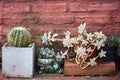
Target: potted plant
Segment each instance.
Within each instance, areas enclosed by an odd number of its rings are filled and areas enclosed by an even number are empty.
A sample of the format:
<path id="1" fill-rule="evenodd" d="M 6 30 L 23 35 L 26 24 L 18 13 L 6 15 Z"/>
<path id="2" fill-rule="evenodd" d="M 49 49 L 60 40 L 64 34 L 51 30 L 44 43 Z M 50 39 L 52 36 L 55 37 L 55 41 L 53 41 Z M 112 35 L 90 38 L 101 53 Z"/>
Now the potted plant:
<path id="1" fill-rule="evenodd" d="M 50 31 L 47 35 L 47 33 L 44 33 L 43 38 L 42 36 L 43 43 L 47 44 L 52 45 L 52 42 L 56 41 L 60 41 L 64 44 L 62 45 L 67 49 L 63 52 L 62 53 L 62 57 L 65 58 L 70 59 L 71 61 L 71 54 L 72 56 L 72 60 L 74 60 L 75 60 L 77 64 L 79 64 L 81 69 L 84 69 L 88 67 L 89 66 L 93 66 L 97 64 L 96 60 L 98 57 L 103 58 L 101 57 L 106 57 L 105 53 L 106 54 L 105 50 L 104 52 L 102 49 L 96 57 L 95 53 L 97 49 L 98 50 L 102 47 L 104 46 L 104 41 L 106 40 L 106 36 L 101 32 L 103 31 L 98 32 L 90 33 L 89 34 L 85 28 L 86 27 L 86 23 L 82 23 L 84 24 L 80 24 L 80 26 L 78 26 L 78 36 L 71 36 L 71 32 L 69 31 L 65 32 L 65 37 L 63 38 L 55 38 L 59 35 L 56 33 L 52 35 Z M 71 53 L 69 53 L 71 49 L 72 50 L 74 51 Z M 73 52 L 73 56 L 72 54 Z"/>
<path id="2" fill-rule="evenodd" d="M 41 50 L 40 51 L 38 61 L 39 71 L 37 71 L 41 74 L 42 73 L 54 73 L 60 70 L 62 62 L 62 60 L 61 56 L 59 52 L 55 53 L 54 49 L 53 48 L 51 49 L 48 47 L 44 47 L 46 48 L 43 47 L 39 49 Z"/>
<path id="3" fill-rule="evenodd" d="M 110 61 L 115 61 L 116 60 L 117 52 L 118 47 L 120 43 L 118 38 L 117 35 L 112 35 L 114 36 L 110 36 L 105 42 L 105 47 L 102 48 L 106 51 L 106 56 L 105 59 L 104 57 L 105 61 L 112 62 Z"/>
<path id="4" fill-rule="evenodd" d="M 2 73 L 4 76 L 11 77 L 26 77 L 31 78 L 33 77 L 34 65 L 34 53 L 35 45 L 36 44 L 32 43 L 31 39 L 31 35 L 30 34 L 27 30 L 26 28 L 22 27 L 15 27 L 8 33 L 7 37 L 7 41 L 3 47 L 2 48 Z"/>

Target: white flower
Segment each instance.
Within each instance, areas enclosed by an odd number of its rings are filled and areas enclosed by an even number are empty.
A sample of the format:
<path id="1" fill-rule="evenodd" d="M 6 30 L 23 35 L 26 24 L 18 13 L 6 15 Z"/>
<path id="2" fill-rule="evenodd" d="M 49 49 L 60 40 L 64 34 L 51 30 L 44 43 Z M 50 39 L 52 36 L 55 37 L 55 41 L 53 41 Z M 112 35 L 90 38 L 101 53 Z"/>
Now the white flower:
<path id="1" fill-rule="evenodd" d="M 50 36 L 51 32 L 47 33 L 49 34 L 45 33 L 43 35 L 42 37 L 41 35 L 42 43 L 45 43 L 47 45 L 52 45 L 51 40 L 51 34 Z"/>
<path id="2" fill-rule="evenodd" d="M 78 44 L 79 43 L 77 39 L 78 38 L 71 38 L 71 43 L 76 44 Z"/>
<path id="3" fill-rule="evenodd" d="M 76 47 L 78 48 L 74 51 L 82 57 L 85 55 L 86 55 L 86 48 L 80 47 Z"/>
<path id="4" fill-rule="evenodd" d="M 88 41 L 84 40 L 82 40 L 82 45 L 87 45 L 88 43 Z"/>
<path id="5" fill-rule="evenodd" d="M 65 38 L 63 38 L 63 43 L 64 47 L 69 47 L 67 48 L 72 47 L 73 47 L 73 44 L 78 44 L 78 41 L 76 37 L 72 37 L 72 39 L 70 36 L 71 32 L 67 31 L 65 34 Z"/>
<path id="6" fill-rule="evenodd" d="M 52 35 L 51 36 L 51 32 L 47 33 L 44 33 L 42 37 L 41 35 L 42 43 L 45 43 L 47 45 L 52 45 L 52 41 L 56 41 L 55 37 L 57 37 L 59 35 L 56 33 Z"/>
<path id="7" fill-rule="evenodd" d="M 71 32 L 69 31 L 68 30 L 65 34 L 66 39 L 67 38 L 71 38 L 70 37 Z"/>
<path id="8" fill-rule="evenodd" d="M 88 35 L 87 33 L 87 40 L 92 40 L 93 36 L 90 32 Z"/>
<path id="9" fill-rule="evenodd" d="M 69 49 L 69 47 L 73 47 L 72 42 L 71 44 L 71 39 L 69 38 L 65 38 L 64 37 L 63 42 L 64 47 L 68 47 Z"/>
<path id="10" fill-rule="evenodd" d="M 92 66 L 96 65 L 98 63 L 94 61 L 97 59 L 95 58 L 91 59 L 90 58 L 90 62 L 88 64 Z"/>
<path id="11" fill-rule="evenodd" d="M 98 50 L 105 45 L 104 44 L 103 40 L 100 40 L 102 41 L 95 40 L 97 41 L 93 44 L 97 47 Z"/>
<path id="12" fill-rule="evenodd" d="M 106 41 L 107 37 L 105 36 L 102 38 L 103 42 Z"/>
<path id="13" fill-rule="evenodd" d="M 77 40 L 79 41 L 83 40 L 83 37 L 80 35 L 78 35 Z"/>
<path id="14" fill-rule="evenodd" d="M 89 52 L 93 51 L 91 47 L 90 47 L 86 50 L 89 54 Z"/>
<path id="15" fill-rule="evenodd" d="M 105 57 L 106 57 L 105 53 L 106 55 L 106 51 L 101 50 L 101 52 L 99 54 L 100 58 Z"/>
<path id="16" fill-rule="evenodd" d="M 69 47 L 67 48 L 72 47 L 73 47 L 70 36 L 71 32 L 67 31 L 65 34 L 65 38 L 63 39 L 63 43 L 64 47 Z"/>
<path id="17" fill-rule="evenodd" d="M 100 32 L 96 32 L 93 34 L 95 34 L 97 38 L 101 38 L 105 36 L 102 32 L 101 30 Z"/>
<path id="18" fill-rule="evenodd" d="M 87 23 L 83 23 L 82 25 L 81 23 L 79 27 L 78 25 L 78 33 L 82 34 L 85 30 L 86 24 Z"/>

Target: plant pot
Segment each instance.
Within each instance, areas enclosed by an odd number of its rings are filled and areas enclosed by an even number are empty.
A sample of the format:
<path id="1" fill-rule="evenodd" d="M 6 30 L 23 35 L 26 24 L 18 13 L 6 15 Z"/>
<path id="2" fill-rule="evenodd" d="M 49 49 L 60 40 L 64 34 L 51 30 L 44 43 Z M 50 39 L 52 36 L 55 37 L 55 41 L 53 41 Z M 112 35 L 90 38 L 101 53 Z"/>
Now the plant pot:
<path id="1" fill-rule="evenodd" d="M 64 60 L 64 75 L 67 76 L 96 76 L 100 75 L 98 76 L 107 75 L 113 75 L 115 71 L 115 63 L 113 62 L 102 62 L 104 61 L 100 62 L 99 63 L 99 64 L 95 66 L 91 66 L 85 69 L 81 69 L 80 66 L 73 61 L 73 62 L 66 60 Z M 97 80 L 96 78 L 95 80 Z"/>
<path id="2" fill-rule="evenodd" d="M 35 45 L 33 42 L 32 47 L 24 47 L 26 48 L 22 47 L 18 48 L 19 47 L 2 47 L 2 75 L 9 77 L 24 77 L 31 78 L 33 77 L 34 67 L 34 53 Z"/>
<path id="3" fill-rule="evenodd" d="M 47 64 L 52 64 L 52 63 L 54 59 L 52 58 L 47 59 L 43 58 L 38 58 L 38 63 L 40 64 L 49 65 Z"/>
<path id="4" fill-rule="evenodd" d="M 55 61 L 53 58 L 49 59 L 38 58 L 38 62 L 39 66 L 38 64 L 40 70 L 39 71 L 40 75 L 42 73 L 55 73 L 57 70 L 59 66 Z"/>
<path id="5" fill-rule="evenodd" d="M 105 61 L 110 62 L 115 61 L 117 50 L 118 49 L 114 47 L 110 48 L 112 47 L 106 47 L 102 48 L 106 51 L 106 57 L 104 59 Z"/>

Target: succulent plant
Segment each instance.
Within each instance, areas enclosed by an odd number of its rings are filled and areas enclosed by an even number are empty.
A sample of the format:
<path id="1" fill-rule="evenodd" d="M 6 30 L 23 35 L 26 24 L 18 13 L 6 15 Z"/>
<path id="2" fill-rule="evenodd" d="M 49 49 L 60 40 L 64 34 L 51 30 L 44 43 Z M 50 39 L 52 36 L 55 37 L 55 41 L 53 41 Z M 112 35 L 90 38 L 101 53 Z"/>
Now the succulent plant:
<path id="1" fill-rule="evenodd" d="M 113 48 L 114 47 L 118 47 L 120 43 L 119 39 L 117 35 L 113 35 L 113 36 L 108 37 L 106 41 L 105 42 L 105 46 Z"/>
<path id="2" fill-rule="evenodd" d="M 60 69 L 60 65 L 55 59 L 54 62 L 53 66 L 56 71 Z"/>
<path id="3" fill-rule="evenodd" d="M 29 32 L 28 32 L 26 28 L 22 27 L 15 27 L 8 33 L 7 38 L 7 42 L 9 46 L 20 47 L 27 47 L 31 42 L 31 36 Z"/>
<path id="4" fill-rule="evenodd" d="M 46 45 L 52 45 L 52 40 L 53 42 L 57 39 L 54 38 L 58 36 L 58 34 L 56 34 L 56 33 L 52 35 L 50 31 L 48 34 L 46 33 L 43 34 L 43 36 L 41 36 L 42 43 L 44 43 Z"/>
<path id="5" fill-rule="evenodd" d="M 41 48 L 40 51 L 40 56 L 46 58 L 53 58 L 55 54 L 54 49 L 45 48 Z"/>
<path id="6" fill-rule="evenodd" d="M 53 66 L 49 65 L 45 67 L 45 71 L 48 73 L 54 73 L 55 72 L 55 68 Z"/>
<path id="7" fill-rule="evenodd" d="M 61 54 L 58 52 L 57 53 L 55 57 L 56 61 L 60 63 L 60 64 L 63 63 L 63 59 Z"/>

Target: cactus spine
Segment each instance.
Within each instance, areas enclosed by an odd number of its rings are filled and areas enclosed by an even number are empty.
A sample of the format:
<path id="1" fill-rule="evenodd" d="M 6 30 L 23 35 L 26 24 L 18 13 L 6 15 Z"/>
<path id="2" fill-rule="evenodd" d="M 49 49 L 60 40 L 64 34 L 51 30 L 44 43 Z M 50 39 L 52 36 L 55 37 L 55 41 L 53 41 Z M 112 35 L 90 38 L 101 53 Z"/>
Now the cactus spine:
<path id="1" fill-rule="evenodd" d="M 7 37 L 7 42 L 9 46 L 20 47 L 27 47 L 31 42 L 31 36 L 29 32 L 28 32 L 26 28 L 22 27 L 17 27 L 13 28 L 8 34 Z"/>

